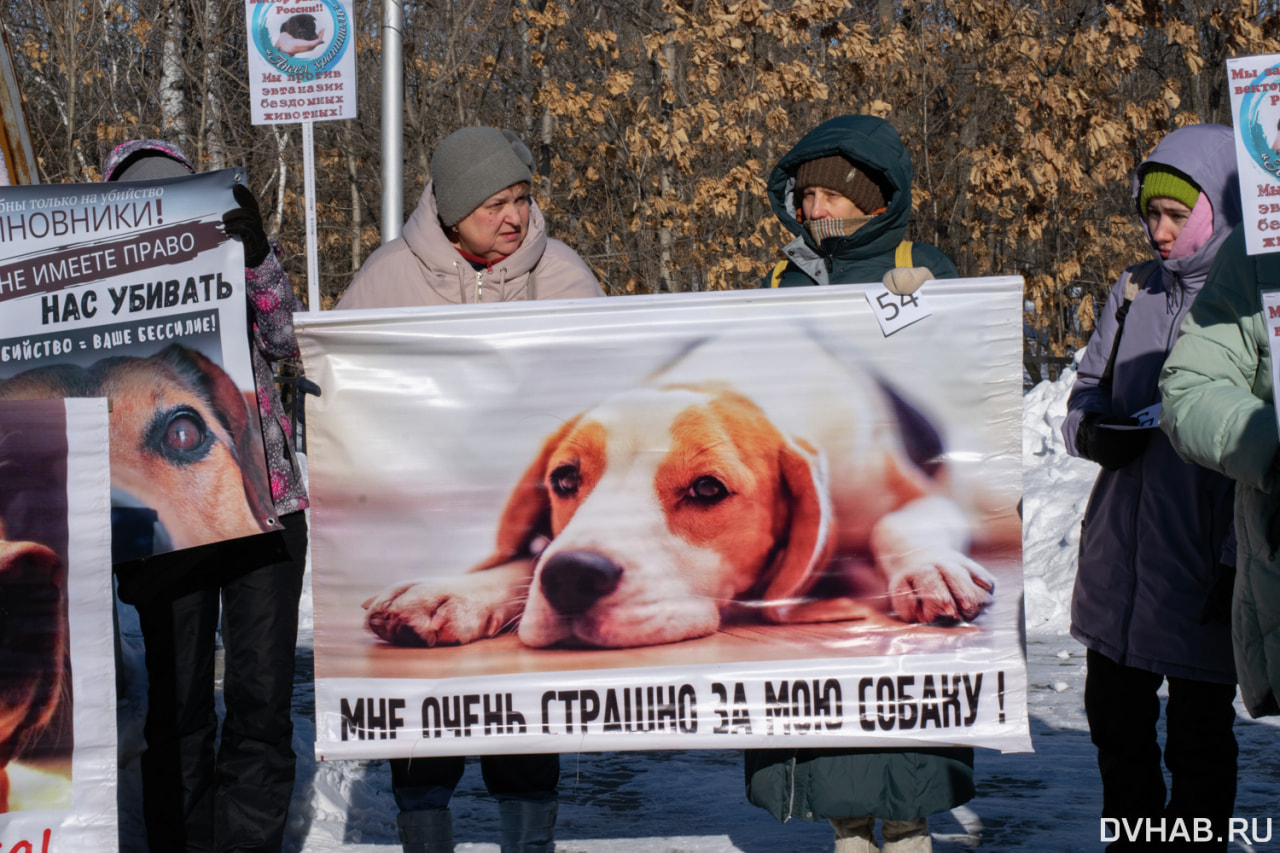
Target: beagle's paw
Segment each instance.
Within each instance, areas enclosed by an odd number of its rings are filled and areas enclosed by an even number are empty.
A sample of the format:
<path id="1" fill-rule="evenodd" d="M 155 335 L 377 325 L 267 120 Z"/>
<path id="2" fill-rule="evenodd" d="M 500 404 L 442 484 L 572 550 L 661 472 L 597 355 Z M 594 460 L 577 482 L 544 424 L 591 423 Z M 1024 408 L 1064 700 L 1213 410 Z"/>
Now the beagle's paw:
<path id="1" fill-rule="evenodd" d="M 506 584 L 496 583 L 491 571 L 445 580 L 429 580 L 393 586 L 364 602 L 366 627 L 386 643 L 402 646 L 460 645 L 495 636 L 516 626 L 523 609 L 526 589 L 513 590 Z"/>
<path id="2" fill-rule="evenodd" d="M 889 590 L 893 609 L 903 621 L 922 623 L 972 621 L 991 603 L 996 579 L 985 567 L 958 551 L 913 554 L 889 579 Z"/>

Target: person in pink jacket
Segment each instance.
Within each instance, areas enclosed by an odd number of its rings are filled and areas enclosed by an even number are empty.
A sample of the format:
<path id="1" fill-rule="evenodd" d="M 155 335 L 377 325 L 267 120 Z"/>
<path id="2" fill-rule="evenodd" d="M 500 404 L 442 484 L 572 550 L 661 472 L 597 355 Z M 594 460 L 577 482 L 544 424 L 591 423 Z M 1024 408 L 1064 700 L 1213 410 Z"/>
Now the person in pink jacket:
<path id="1" fill-rule="evenodd" d="M 255 535 L 115 563 L 119 599 L 136 607 L 146 650 L 148 697 L 145 733 L 147 747 L 141 758 L 143 809 L 149 848 L 154 851 L 259 851 L 277 853 L 281 849 L 295 777 L 291 708 L 299 605 L 306 562 L 308 495 L 293 440 L 292 422 L 277 389 L 271 363 L 298 355 L 292 315 L 301 307 L 280 262 L 279 247 L 268 238 L 257 201 L 248 188 L 238 184 L 233 191 L 238 206 L 223 214 L 224 230 L 243 244 L 249 345 L 272 501 L 279 520 L 276 529 Z M 111 151 L 103 165 L 103 180 L 121 182 L 182 177 L 195 173 L 195 167 L 177 147 L 160 139 L 126 141 Z M 220 636 L 224 652 L 223 693 L 225 712 L 221 728 L 215 703 L 215 649 Z"/>
<path id="2" fill-rule="evenodd" d="M 337 305 L 339 309 L 416 306 L 602 296 L 603 292 L 591 270 L 569 246 L 547 236 L 544 216 L 530 195 L 532 157 L 522 142 L 491 127 L 469 127 L 456 131 L 440 143 L 431 160 L 432 178 L 404 227 L 402 236 L 383 245 L 366 260 Z"/>

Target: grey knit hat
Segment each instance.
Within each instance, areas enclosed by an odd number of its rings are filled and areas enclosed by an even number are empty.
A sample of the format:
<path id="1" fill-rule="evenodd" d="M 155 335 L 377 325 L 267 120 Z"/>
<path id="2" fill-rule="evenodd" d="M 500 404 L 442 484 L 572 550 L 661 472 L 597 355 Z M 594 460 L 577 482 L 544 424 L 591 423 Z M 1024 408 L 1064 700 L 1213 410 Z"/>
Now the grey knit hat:
<path id="1" fill-rule="evenodd" d="M 430 163 L 437 211 L 445 227 L 451 227 L 465 217 L 491 196 L 515 184 L 532 182 L 531 172 L 513 148 L 513 143 L 506 138 L 500 130 L 490 127 L 466 127 L 453 132 L 437 146 Z"/>
<path id="2" fill-rule="evenodd" d="M 529 170 L 531 174 L 535 171 L 535 164 L 533 156 L 530 150 L 523 142 L 517 134 L 510 130 L 505 129 L 501 131 L 503 135 L 510 143 L 516 154 Z"/>

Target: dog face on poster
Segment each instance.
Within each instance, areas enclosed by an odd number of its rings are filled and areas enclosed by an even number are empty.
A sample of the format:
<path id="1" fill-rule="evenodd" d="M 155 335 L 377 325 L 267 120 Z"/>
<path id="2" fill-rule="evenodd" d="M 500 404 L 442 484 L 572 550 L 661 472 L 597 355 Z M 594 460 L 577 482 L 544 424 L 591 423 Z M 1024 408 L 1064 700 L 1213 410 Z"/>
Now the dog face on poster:
<path id="1" fill-rule="evenodd" d="M 58 364 L 29 369 L 0 382 L 0 400 L 102 396 L 111 399 L 110 429 L 112 487 L 155 511 L 173 548 L 184 548 L 266 531 L 261 508 L 273 506 L 266 488 L 265 456 L 253 390 L 242 392 L 221 367 L 199 351 L 175 344 L 148 356 L 112 356 L 85 366 Z"/>
<path id="2" fill-rule="evenodd" d="M 493 554 L 466 573 L 394 584 L 365 602 L 367 629 L 389 644 L 426 646 L 464 644 L 513 630 L 527 647 L 627 648 L 675 642 L 709 635 L 729 621 L 793 624 L 864 619 L 873 611 L 847 574 L 869 562 L 885 585 L 894 616 L 902 622 L 959 625 L 977 618 L 996 595 L 994 576 L 968 553 L 971 539 L 1017 539 L 1016 497 L 1005 496 L 1000 511 L 976 523 L 971 493 L 955 491 L 937 426 L 867 368 L 835 357 L 810 337 L 799 333 L 787 340 L 780 374 L 778 352 L 761 352 L 758 342 L 732 334 L 699 343 L 639 386 L 613 395 L 569 417 L 543 441 L 512 489 L 498 520 Z"/>

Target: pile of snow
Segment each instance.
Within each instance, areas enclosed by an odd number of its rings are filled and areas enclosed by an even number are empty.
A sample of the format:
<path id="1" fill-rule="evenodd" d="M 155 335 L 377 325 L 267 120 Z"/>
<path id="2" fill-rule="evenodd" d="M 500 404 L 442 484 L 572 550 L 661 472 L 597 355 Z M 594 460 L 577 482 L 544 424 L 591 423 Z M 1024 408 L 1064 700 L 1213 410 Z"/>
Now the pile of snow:
<path id="1" fill-rule="evenodd" d="M 1066 400 L 1076 376 L 1074 364 L 1055 382 L 1042 382 L 1023 396 L 1023 558 L 1027 632 L 1064 633 L 1068 632 L 1070 599 L 1075 576 L 1081 521 L 1098 468 L 1095 463 L 1068 455 L 1060 430 L 1066 415 Z"/>

